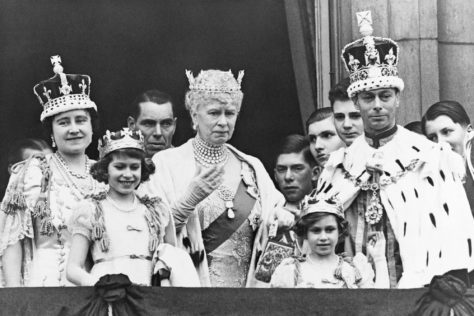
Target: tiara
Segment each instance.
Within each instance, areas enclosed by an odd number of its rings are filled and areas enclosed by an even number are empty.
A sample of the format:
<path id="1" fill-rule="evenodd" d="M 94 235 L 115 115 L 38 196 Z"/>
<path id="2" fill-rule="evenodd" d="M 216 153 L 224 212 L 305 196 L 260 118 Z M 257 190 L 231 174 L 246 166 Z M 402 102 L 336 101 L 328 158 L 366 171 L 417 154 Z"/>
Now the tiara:
<path id="1" fill-rule="evenodd" d="M 189 82 L 189 91 L 198 91 L 214 93 L 233 93 L 241 91 L 241 83 L 244 75 L 244 71 L 242 70 L 239 71 L 237 78 L 235 78 L 231 70 L 226 71 L 216 70 L 201 70 L 198 76 L 194 77 L 193 73 L 189 70 L 186 70 L 185 72 Z"/>
<path id="2" fill-rule="evenodd" d="M 111 152 L 121 149 L 128 148 L 138 149 L 144 152 L 144 138 L 142 134 L 139 130 L 131 130 L 128 128 L 123 128 L 122 130 L 114 132 L 107 130 L 104 136 L 99 141 L 98 149 L 100 159 L 101 159 Z"/>
<path id="3" fill-rule="evenodd" d="M 301 218 L 309 214 L 314 213 L 321 212 L 333 214 L 340 218 L 344 219 L 343 205 L 336 194 L 327 198 L 323 198 L 319 196 L 319 199 L 315 196 L 306 196 L 301 203 L 301 207 L 302 211 L 301 214 Z"/>

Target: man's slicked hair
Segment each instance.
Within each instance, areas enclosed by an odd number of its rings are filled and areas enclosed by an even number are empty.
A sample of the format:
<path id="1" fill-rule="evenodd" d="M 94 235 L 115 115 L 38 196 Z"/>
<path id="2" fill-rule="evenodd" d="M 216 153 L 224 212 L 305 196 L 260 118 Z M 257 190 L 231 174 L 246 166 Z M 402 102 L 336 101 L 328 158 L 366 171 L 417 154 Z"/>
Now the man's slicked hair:
<path id="1" fill-rule="evenodd" d="M 324 107 L 314 111 L 309 117 L 306 122 L 306 133 L 308 133 L 309 125 L 313 124 L 312 123 L 321 121 L 333 115 L 332 108 L 330 107 Z"/>
<path id="2" fill-rule="evenodd" d="M 148 90 L 137 96 L 132 103 L 131 110 L 132 111 L 128 114 L 136 120 L 140 114 L 140 109 L 139 104 L 145 102 L 152 102 L 158 104 L 158 105 L 163 104 L 170 102 L 172 106 L 173 116 L 175 115 L 175 106 L 171 96 L 164 92 L 157 90 Z"/>

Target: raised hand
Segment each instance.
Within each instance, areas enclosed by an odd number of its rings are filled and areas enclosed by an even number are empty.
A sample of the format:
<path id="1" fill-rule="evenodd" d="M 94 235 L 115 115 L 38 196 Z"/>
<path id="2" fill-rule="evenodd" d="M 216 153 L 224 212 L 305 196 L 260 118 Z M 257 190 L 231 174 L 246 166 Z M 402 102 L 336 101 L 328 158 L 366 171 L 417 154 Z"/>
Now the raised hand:
<path id="1" fill-rule="evenodd" d="M 372 232 L 374 233 L 369 233 L 368 237 L 367 250 L 368 255 L 372 257 L 374 261 L 374 262 L 378 260 L 384 259 L 385 261 L 386 240 L 384 235 L 383 232 Z"/>

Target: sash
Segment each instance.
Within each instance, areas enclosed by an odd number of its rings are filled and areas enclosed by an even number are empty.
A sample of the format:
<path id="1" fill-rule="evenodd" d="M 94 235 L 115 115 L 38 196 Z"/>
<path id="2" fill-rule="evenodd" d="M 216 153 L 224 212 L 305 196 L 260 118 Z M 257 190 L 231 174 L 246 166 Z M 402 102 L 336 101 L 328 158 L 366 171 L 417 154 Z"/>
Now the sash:
<path id="1" fill-rule="evenodd" d="M 250 214 L 256 202 L 256 199 L 246 192 L 246 186 L 243 181 L 240 181 L 239 186 L 233 200 L 234 205 L 233 209 L 235 214 L 235 218 L 231 219 L 227 217 L 227 207 L 220 216 L 213 221 L 206 229 L 202 231 L 202 236 L 206 253 L 209 254 L 217 248 L 224 242 L 243 224 Z"/>

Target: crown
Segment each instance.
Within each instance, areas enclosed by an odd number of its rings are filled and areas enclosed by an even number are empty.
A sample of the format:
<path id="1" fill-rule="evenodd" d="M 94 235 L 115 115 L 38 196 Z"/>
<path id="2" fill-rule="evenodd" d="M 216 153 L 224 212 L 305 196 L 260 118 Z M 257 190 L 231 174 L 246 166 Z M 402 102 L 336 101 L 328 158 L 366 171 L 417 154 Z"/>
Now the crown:
<path id="1" fill-rule="evenodd" d="M 344 63 L 346 69 L 349 73 L 351 84 L 347 90 L 349 97 L 354 97 L 358 92 L 382 88 L 396 88 L 401 92 L 404 87 L 404 83 L 402 79 L 398 77 L 398 67 L 399 46 L 393 39 L 372 36 L 372 19 L 370 10 L 356 13 L 358 22 L 359 30 L 363 38 L 357 40 L 348 44 L 343 48 L 341 57 Z"/>
<path id="2" fill-rule="evenodd" d="M 89 76 L 85 75 L 71 74 L 64 74 L 60 55 L 55 55 L 50 58 L 53 66 L 54 76 L 35 85 L 33 90 L 43 108 L 40 119 L 42 122 L 47 117 L 53 116 L 60 113 L 72 110 L 92 108 L 97 111 L 96 104 L 89 98 L 91 80 Z"/>
<path id="3" fill-rule="evenodd" d="M 189 83 L 189 91 L 199 91 L 213 93 L 232 93 L 241 92 L 241 83 L 244 75 L 244 71 L 242 70 L 239 71 L 237 78 L 235 78 L 231 70 L 226 71 L 216 70 L 210 69 L 212 70 L 201 70 L 196 78 L 190 70 L 186 70 L 186 75 L 188 79 Z"/>
<path id="4" fill-rule="evenodd" d="M 318 200 L 316 196 L 311 196 L 307 195 L 301 203 L 301 207 L 302 211 L 301 214 L 301 218 L 309 214 L 320 212 L 328 213 L 333 214 L 340 218 L 344 219 L 344 213 L 343 206 L 338 197 L 336 193 L 328 198 L 319 196 Z"/>
<path id="5" fill-rule="evenodd" d="M 100 160 L 101 159 L 111 152 L 121 149 L 128 148 L 138 149 L 145 152 L 144 142 L 144 138 L 140 130 L 131 130 L 128 128 L 123 128 L 122 130 L 114 132 L 107 130 L 104 136 L 99 141 L 98 147 Z"/>

